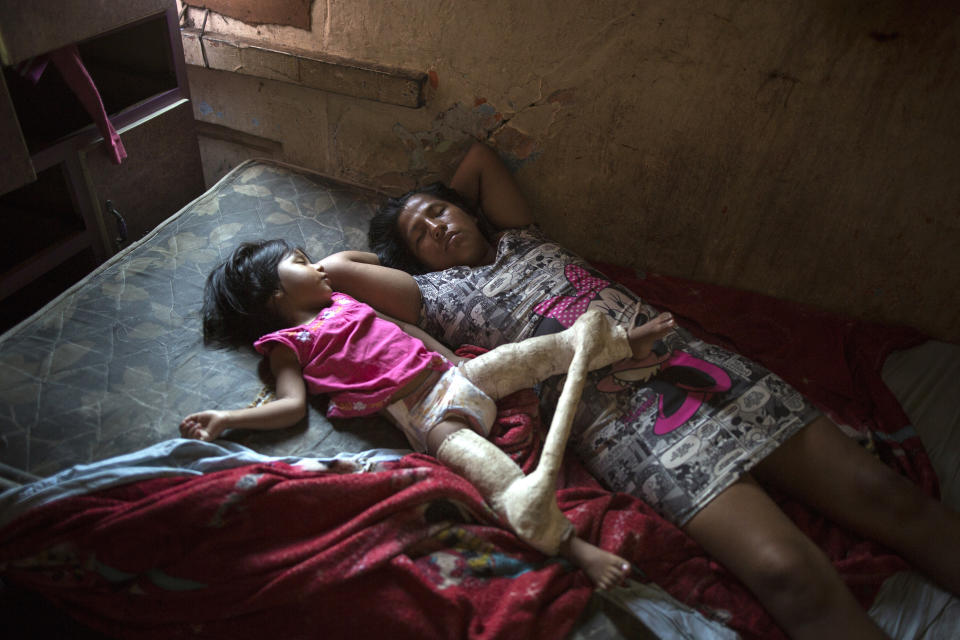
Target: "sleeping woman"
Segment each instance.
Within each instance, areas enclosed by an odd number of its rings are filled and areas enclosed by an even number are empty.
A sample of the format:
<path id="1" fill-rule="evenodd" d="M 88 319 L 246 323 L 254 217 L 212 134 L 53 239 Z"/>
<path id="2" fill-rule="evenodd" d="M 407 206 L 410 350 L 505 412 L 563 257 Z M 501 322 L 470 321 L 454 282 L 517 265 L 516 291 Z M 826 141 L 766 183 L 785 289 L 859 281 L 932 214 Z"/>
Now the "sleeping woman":
<path id="1" fill-rule="evenodd" d="M 708 552 L 740 578 L 792 638 L 860 638 L 883 637 L 837 574 L 824 553 L 782 512 L 760 483 L 769 484 L 817 509 L 839 524 L 896 550 L 919 570 L 954 594 L 960 594 L 960 517 L 865 452 L 789 385 L 757 363 L 719 347 L 696 339 L 681 328 L 668 334 L 647 357 L 619 362 L 590 373 L 569 443 L 588 469 L 611 490 L 628 492 L 647 502 L 701 544 Z M 623 327 L 641 326 L 659 314 L 627 289 L 604 278 L 577 255 L 546 238 L 536 225 L 519 187 L 493 150 L 478 142 L 468 151 L 448 186 L 437 184 L 389 201 L 370 225 L 370 242 L 375 253 L 348 251 L 329 257 L 324 264 L 337 289 L 363 300 L 381 312 L 418 325 L 452 347 L 467 343 L 488 348 L 562 330 L 587 310 L 598 309 Z M 552 379 L 542 386 L 545 407 L 559 396 L 560 379 Z"/>

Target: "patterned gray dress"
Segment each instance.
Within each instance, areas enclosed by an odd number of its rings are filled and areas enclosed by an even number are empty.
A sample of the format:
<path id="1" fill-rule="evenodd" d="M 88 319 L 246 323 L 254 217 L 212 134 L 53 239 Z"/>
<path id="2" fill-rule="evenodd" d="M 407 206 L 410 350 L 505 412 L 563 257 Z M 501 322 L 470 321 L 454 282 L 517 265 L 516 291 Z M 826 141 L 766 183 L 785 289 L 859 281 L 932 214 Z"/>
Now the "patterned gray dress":
<path id="1" fill-rule="evenodd" d="M 645 501 L 674 523 L 683 526 L 696 512 L 779 445 L 819 415 L 801 394 L 762 366 L 732 352 L 697 339 L 681 329 L 670 334 L 644 361 L 629 359 L 589 374 L 569 443 L 594 476 L 612 490 L 628 492 Z M 484 267 L 456 267 L 415 277 L 422 295 L 420 326 L 452 347 L 468 344 L 491 348 L 503 343 L 563 330 L 588 308 L 600 308 L 621 325 L 637 326 L 658 313 L 625 288 L 604 278 L 574 254 L 545 238 L 536 226 L 506 232 L 500 238 L 494 263 Z M 540 392 L 546 421 L 560 394 L 562 376 L 543 383 Z"/>

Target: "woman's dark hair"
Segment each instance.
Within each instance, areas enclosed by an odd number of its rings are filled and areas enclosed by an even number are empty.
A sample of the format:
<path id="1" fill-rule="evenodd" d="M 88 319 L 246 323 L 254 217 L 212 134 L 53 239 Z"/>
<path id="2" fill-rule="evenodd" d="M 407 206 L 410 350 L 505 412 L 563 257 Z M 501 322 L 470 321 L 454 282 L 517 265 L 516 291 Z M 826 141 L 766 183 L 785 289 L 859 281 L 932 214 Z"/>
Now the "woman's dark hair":
<path id="1" fill-rule="evenodd" d="M 226 261 L 216 267 L 207 277 L 202 308 L 202 322 L 204 345 L 218 347 L 236 347 L 249 346 L 260 337 L 284 326 L 284 321 L 269 303 L 275 293 L 281 289 L 277 265 L 298 248 L 282 239 L 242 243 Z"/>
<path id="2" fill-rule="evenodd" d="M 475 217 L 480 217 L 474 206 L 467 201 L 460 193 L 440 182 L 436 182 L 426 186 L 412 190 L 402 196 L 390 199 L 381 207 L 370 221 L 368 232 L 368 243 L 371 251 L 375 253 L 382 265 L 399 269 L 414 275 L 425 273 L 430 270 L 418 260 L 408 246 L 398 227 L 398 219 L 410 198 L 419 194 L 430 195 L 453 204 Z"/>

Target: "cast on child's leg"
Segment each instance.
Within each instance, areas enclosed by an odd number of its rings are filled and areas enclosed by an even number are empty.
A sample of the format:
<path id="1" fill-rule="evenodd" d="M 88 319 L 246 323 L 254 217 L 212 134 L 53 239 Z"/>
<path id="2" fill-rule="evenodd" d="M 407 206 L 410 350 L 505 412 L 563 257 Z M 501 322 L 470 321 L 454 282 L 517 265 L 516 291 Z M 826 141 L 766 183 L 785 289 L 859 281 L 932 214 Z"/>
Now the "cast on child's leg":
<path id="1" fill-rule="evenodd" d="M 536 469 L 526 476 L 508 472 L 506 464 L 498 463 L 499 469 L 483 469 L 485 458 L 493 459 L 493 450 L 502 455 L 501 451 L 479 436 L 472 437 L 466 431 L 458 432 L 445 439 L 436 456 L 456 470 L 483 475 L 477 479 L 496 499 L 494 507 L 520 536 L 532 546 L 546 553 L 555 554 L 570 531 L 570 525 L 556 504 L 556 480 L 587 373 L 587 362 L 602 350 L 612 332 L 614 341 L 626 342 L 625 336 L 618 337 L 614 332 L 596 330 L 610 326 L 602 316 L 590 314 L 577 330 L 568 333 L 566 338 L 572 340 L 574 354 L 567 373 L 567 378 Z M 471 470 L 475 467 L 482 469 L 483 474 Z M 501 368 L 507 366 L 500 360 Z M 527 358 L 535 356 L 528 352 Z"/>
<path id="2" fill-rule="evenodd" d="M 557 506 L 555 492 L 537 492 L 531 495 L 524 486 L 518 492 L 517 487 L 527 477 L 516 463 L 505 453 L 489 441 L 466 427 L 450 433 L 441 443 L 435 455 L 441 462 L 460 475 L 468 479 L 488 501 L 496 513 L 505 519 L 521 539 L 547 555 L 557 555 L 560 545 L 573 533 L 573 527 Z"/>
<path id="3" fill-rule="evenodd" d="M 485 355 L 491 356 L 473 368 L 468 366 L 480 358 L 463 364 L 464 374 L 482 389 L 508 393 L 535 383 L 529 376 L 556 373 L 558 364 L 569 363 L 568 376 L 543 447 L 537 468 L 527 476 L 511 477 L 507 481 L 489 480 L 499 502 L 495 507 L 508 521 L 515 531 L 534 547 L 555 554 L 563 539 L 562 514 L 556 504 L 556 480 L 586 376 L 588 365 L 602 366 L 631 354 L 624 330 L 612 326 L 599 312 L 589 312 L 582 315 L 570 329 L 555 336 L 545 336 L 546 340 L 529 340 L 506 346 L 515 348 L 505 350 L 501 347 Z M 438 457 L 445 452 L 460 467 L 483 464 L 477 457 L 481 447 L 472 448 L 465 435 L 457 441 L 458 432 L 443 442 Z M 511 376 L 507 371 L 519 371 Z"/>
<path id="4" fill-rule="evenodd" d="M 575 535 L 572 524 L 558 508 L 555 495 L 535 494 L 544 501 L 532 506 L 523 491 L 517 492 L 511 489 L 526 477 L 520 468 L 500 449 L 462 424 L 448 421 L 433 429 L 427 439 L 432 444 L 442 437 L 436 457 L 447 466 L 471 482 L 500 516 L 509 523 L 518 537 L 547 555 L 562 555 L 584 570 L 598 588 L 605 589 L 620 583 L 629 572 L 629 563 L 620 556 L 599 548 Z"/>
<path id="5" fill-rule="evenodd" d="M 632 351 L 624 328 L 609 321 L 600 311 L 592 310 L 581 315 L 572 326 L 561 332 L 531 338 L 518 342 L 505 344 L 476 358 L 462 362 L 460 368 L 468 379 L 496 401 L 519 390 L 532 387 L 550 377 L 567 372 L 577 347 L 583 343 L 590 351 L 590 358 L 587 366 L 588 370 L 600 368 L 631 356 Z M 587 336 L 592 338 L 585 342 Z"/>
<path id="6" fill-rule="evenodd" d="M 533 385 L 551 375 L 562 372 L 566 365 L 568 375 L 536 470 L 527 476 L 498 448 L 471 431 L 461 429 L 444 438 L 437 451 L 439 459 L 472 482 L 521 538 L 539 550 L 554 556 L 569 540 L 573 529 L 556 504 L 556 479 L 588 368 L 601 367 L 633 355 L 624 329 L 611 324 L 600 312 L 589 312 L 580 317 L 571 329 L 557 334 L 504 346 L 460 366 L 464 375 L 495 399 Z M 621 578 L 624 570 L 616 556 L 603 552 L 597 555 L 585 554 L 580 557 L 595 569 L 591 576 L 600 584 L 607 584 L 618 572 Z M 584 550 L 579 544 L 573 544 L 575 553 Z"/>

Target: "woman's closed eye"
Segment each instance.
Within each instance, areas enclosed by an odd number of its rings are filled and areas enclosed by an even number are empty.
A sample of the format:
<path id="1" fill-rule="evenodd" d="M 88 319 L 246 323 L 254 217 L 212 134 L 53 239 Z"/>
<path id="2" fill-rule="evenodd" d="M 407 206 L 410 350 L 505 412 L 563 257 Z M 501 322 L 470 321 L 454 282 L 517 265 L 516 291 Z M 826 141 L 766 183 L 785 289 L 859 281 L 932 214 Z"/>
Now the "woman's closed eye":
<path id="1" fill-rule="evenodd" d="M 426 235 L 426 229 L 425 225 L 421 223 L 416 226 L 413 231 L 414 243 L 415 248 L 419 248 L 421 246 L 422 242 Z"/>

